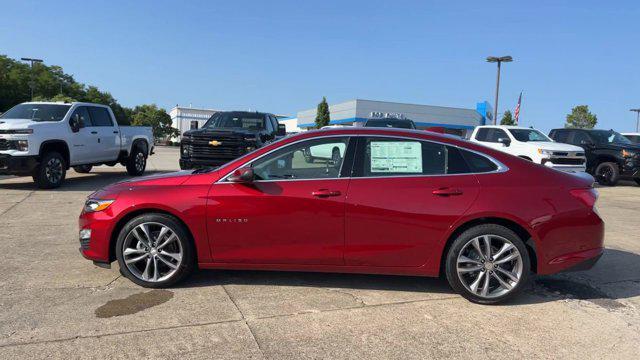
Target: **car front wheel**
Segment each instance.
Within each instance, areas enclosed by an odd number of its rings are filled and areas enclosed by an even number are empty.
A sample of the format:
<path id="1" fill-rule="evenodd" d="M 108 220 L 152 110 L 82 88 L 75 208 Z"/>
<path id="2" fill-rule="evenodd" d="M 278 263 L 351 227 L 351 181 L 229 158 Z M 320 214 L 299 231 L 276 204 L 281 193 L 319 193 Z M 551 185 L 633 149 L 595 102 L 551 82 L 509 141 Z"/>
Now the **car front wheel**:
<path id="1" fill-rule="evenodd" d="M 603 162 L 598 165 L 595 172 L 597 182 L 601 185 L 611 186 L 615 186 L 619 180 L 620 176 L 619 172 L 620 172 L 617 164 L 612 162 Z"/>
<path id="2" fill-rule="evenodd" d="M 530 258 L 524 242 L 511 230 L 503 226 L 495 224 L 487 224 L 470 228 L 457 237 L 452 244 L 446 257 L 446 277 L 452 288 L 470 301 L 483 304 L 494 304 L 502 302 L 516 295 L 527 283 L 530 270 Z"/>
<path id="3" fill-rule="evenodd" d="M 184 279 L 193 272 L 195 260 L 195 250 L 184 226 L 173 217 L 163 214 L 144 214 L 129 221 L 120 232 L 116 244 L 116 255 L 120 268 L 121 273 L 135 283 L 143 287 L 158 288 L 168 287 Z"/>
<path id="4" fill-rule="evenodd" d="M 42 189 L 50 189 L 59 187 L 64 182 L 66 175 L 66 164 L 65 160 L 60 153 L 53 151 L 45 154 L 42 158 L 40 163 L 35 169 L 32 177 L 37 186 Z"/>

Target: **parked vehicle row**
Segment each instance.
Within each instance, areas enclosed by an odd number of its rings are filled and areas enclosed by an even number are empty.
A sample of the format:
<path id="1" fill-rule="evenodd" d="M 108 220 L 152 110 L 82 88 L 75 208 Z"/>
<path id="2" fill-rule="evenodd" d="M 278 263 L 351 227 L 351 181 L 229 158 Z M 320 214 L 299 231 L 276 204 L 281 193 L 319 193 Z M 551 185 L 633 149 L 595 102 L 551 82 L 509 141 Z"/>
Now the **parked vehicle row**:
<path id="1" fill-rule="evenodd" d="M 17 105 L 0 115 L 0 175 L 32 176 L 38 187 L 47 189 L 58 187 L 64 182 L 67 170 L 72 167 L 78 172 L 85 173 L 90 172 L 93 166 L 105 164 L 111 166 L 121 163 L 130 175 L 141 175 L 145 172 L 147 157 L 153 153 L 154 142 L 151 127 L 118 126 L 110 107 L 98 104 L 74 102 L 75 103 L 30 102 Z"/>
<path id="2" fill-rule="evenodd" d="M 640 185 L 640 145 L 634 143 L 626 137 L 619 133 L 612 130 L 576 129 L 561 128 L 551 130 L 550 137 L 558 142 L 567 143 L 579 146 L 584 149 L 586 156 L 586 169 L 600 184 L 612 186 L 617 184 L 620 179 L 627 179 L 632 180 Z"/>
<path id="3" fill-rule="evenodd" d="M 80 217 L 80 249 L 83 256 L 106 268 L 116 260 L 124 276 L 144 287 L 168 287 L 183 280 L 196 269 L 249 269 L 445 276 L 454 290 L 471 301 L 490 305 L 511 298 L 524 288 L 531 273 L 543 275 L 592 267 L 603 252 L 604 225 L 595 208 L 597 193 L 592 187 L 592 180 L 547 168 L 497 150 L 449 136 L 424 131 L 382 128 L 349 127 L 305 132 L 269 144 L 217 168 L 167 174 L 111 185 L 91 195 Z M 314 155 L 312 161 L 307 161 L 307 153 Z"/>

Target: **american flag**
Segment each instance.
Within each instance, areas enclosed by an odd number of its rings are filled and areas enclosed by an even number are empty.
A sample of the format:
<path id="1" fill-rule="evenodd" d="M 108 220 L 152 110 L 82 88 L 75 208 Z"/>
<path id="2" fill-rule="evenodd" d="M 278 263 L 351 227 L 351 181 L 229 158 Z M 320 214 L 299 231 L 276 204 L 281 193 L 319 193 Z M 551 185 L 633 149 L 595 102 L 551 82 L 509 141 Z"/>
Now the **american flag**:
<path id="1" fill-rule="evenodd" d="M 517 105 L 514 112 L 515 118 L 515 123 L 517 126 L 518 122 L 519 116 L 521 104 L 522 93 L 521 91 Z"/>

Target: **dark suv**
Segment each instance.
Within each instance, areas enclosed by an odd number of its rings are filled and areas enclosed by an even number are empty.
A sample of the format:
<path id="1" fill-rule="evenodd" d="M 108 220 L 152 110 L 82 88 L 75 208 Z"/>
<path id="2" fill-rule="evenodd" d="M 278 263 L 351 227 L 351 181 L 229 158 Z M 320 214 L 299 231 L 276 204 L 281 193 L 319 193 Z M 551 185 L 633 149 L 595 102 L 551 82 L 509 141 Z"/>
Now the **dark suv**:
<path id="1" fill-rule="evenodd" d="M 565 128 L 561 129 L 552 129 L 549 135 L 555 141 L 584 147 L 587 160 L 587 172 L 594 176 L 599 184 L 614 186 L 621 178 L 632 179 L 640 185 L 640 145 L 634 144 L 621 134 L 612 130 L 600 130 L 570 129 Z"/>
<path id="2" fill-rule="evenodd" d="M 233 160 L 266 144 L 286 135 L 285 124 L 279 124 L 275 115 L 267 113 L 231 111 L 229 112 L 217 112 L 199 129 L 187 131 L 182 135 L 180 165 L 181 169 L 188 169 L 212 166 L 218 166 Z"/>

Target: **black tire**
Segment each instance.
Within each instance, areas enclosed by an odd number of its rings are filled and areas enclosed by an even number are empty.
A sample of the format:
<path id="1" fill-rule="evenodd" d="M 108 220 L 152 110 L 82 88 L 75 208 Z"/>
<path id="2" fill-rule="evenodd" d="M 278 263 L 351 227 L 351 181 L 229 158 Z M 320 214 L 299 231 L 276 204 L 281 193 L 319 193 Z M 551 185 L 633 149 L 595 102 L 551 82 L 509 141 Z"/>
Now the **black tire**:
<path id="1" fill-rule="evenodd" d="M 596 167 L 595 174 L 596 181 L 601 185 L 610 186 L 615 186 L 618 182 L 620 178 L 619 169 L 618 164 L 611 162 L 603 162 Z"/>
<path id="2" fill-rule="evenodd" d="M 456 238 L 451 245 L 445 258 L 445 269 L 446 277 L 451 287 L 458 293 L 467 299 L 475 303 L 491 305 L 503 302 L 515 296 L 525 287 L 529 280 L 531 267 L 529 254 L 524 242 L 520 239 L 518 235 L 511 230 L 503 226 L 495 224 L 484 224 L 469 229 L 465 231 Z M 458 257 L 468 243 L 474 239 L 483 235 L 491 235 L 503 238 L 507 240 L 516 248 L 520 255 L 521 263 L 521 274 L 516 285 L 511 288 L 508 292 L 502 295 L 493 297 L 483 297 L 473 292 L 464 285 L 461 279 L 463 275 L 459 275 L 457 269 Z M 485 276 L 489 276 L 488 273 L 492 274 L 490 279 L 497 285 L 497 281 L 493 277 L 493 272 L 488 270 L 482 270 Z M 491 263 L 491 269 L 504 266 Z M 494 272 L 498 275 L 498 270 Z"/>
<path id="3" fill-rule="evenodd" d="M 122 274 L 130 280 L 140 286 L 150 288 L 162 288 L 169 287 L 185 279 L 192 274 L 195 268 L 195 249 L 191 238 L 186 228 L 176 219 L 170 215 L 155 213 L 150 213 L 138 216 L 129 221 L 121 230 L 118 236 L 115 248 L 117 260 Z M 180 244 L 182 251 L 182 261 L 173 275 L 164 280 L 155 282 L 143 280 L 134 275 L 125 263 L 123 254 L 125 242 L 130 232 L 138 226 L 145 223 L 150 223 L 161 224 L 167 227 L 177 235 L 177 240 Z"/>
<path id="4" fill-rule="evenodd" d="M 311 156 L 310 148 L 309 150 L 308 148 L 303 150 L 304 159 L 306 163 L 313 163 L 314 160 L 312 154 Z"/>
<path id="5" fill-rule="evenodd" d="M 640 179 L 635 179 L 633 180 L 637 183 L 636 184 L 640 185 Z"/>
<path id="6" fill-rule="evenodd" d="M 143 174 L 146 168 L 147 155 L 140 146 L 134 146 L 130 155 L 127 160 L 126 164 L 126 168 L 129 175 L 134 176 L 139 176 Z"/>
<path id="7" fill-rule="evenodd" d="M 64 158 L 59 152 L 52 151 L 45 154 L 42 157 L 32 176 L 34 181 L 39 188 L 44 189 L 51 189 L 61 186 L 65 179 L 67 166 Z"/>
<path id="8" fill-rule="evenodd" d="M 78 173 L 88 173 L 91 171 L 93 166 L 91 165 L 81 165 L 77 166 L 74 166 L 73 169 Z"/>

